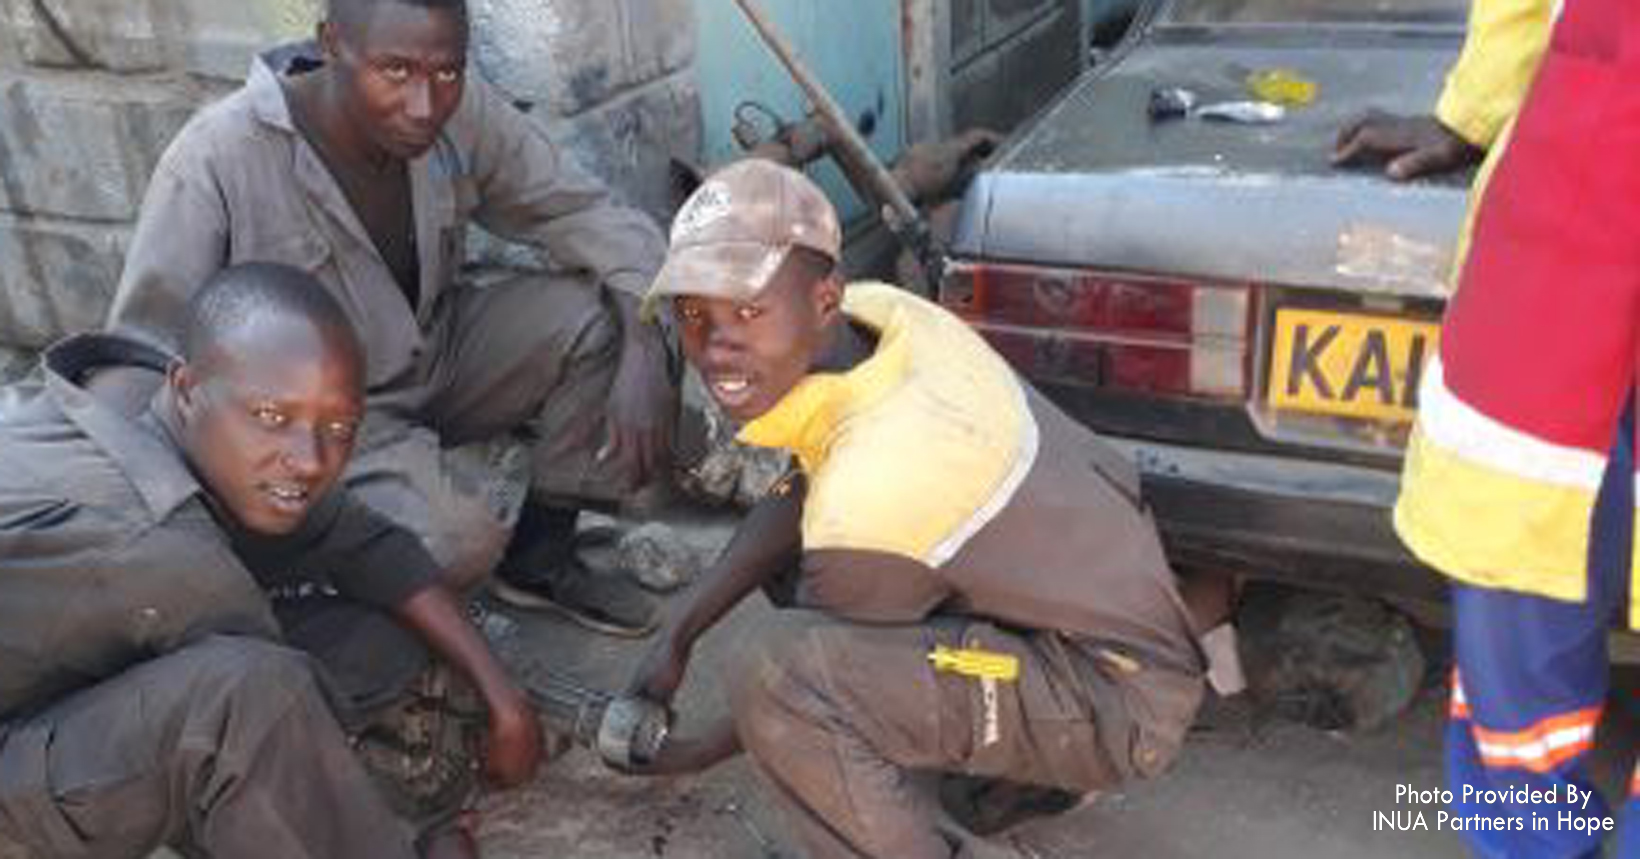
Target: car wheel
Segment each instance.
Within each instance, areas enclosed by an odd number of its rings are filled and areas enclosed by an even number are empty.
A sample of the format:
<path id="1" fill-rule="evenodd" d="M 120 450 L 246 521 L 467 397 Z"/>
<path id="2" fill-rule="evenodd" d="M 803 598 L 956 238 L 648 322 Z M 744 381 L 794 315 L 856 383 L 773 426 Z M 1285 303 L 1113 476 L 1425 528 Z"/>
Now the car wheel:
<path id="1" fill-rule="evenodd" d="M 1407 708 L 1421 687 L 1426 665 L 1411 623 L 1401 614 L 1378 600 L 1359 596 L 1313 592 L 1269 586 L 1249 589 L 1240 606 L 1237 623 L 1245 672 L 1254 700 L 1279 715 L 1327 730 L 1352 729 L 1370 730 L 1383 726 Z"/>

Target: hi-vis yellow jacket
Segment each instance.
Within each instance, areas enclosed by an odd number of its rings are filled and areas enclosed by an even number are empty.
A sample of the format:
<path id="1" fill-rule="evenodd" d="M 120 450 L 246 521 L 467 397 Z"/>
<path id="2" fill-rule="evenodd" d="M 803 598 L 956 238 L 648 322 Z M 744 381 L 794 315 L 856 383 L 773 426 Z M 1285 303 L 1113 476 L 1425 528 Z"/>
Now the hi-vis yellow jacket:
<path id="1" fill-rule="evenodd" d="M 1559 0 L 1473 0 L 1465 44 L 1447 79 L 1434 113 L 1442 124 L 1472 144 L 1487 151 L 1487 157 L 1478 172 L 1471 191 L 1469 213 L 1458 236 L 1452 284 L 1467 254 L 1475 205 L 1489 181 L 1495 163 L 1505 149 L 1513 119 L 1520 108 L 1546 48 Z"/>
<path id="2" fill-rule="evenodd" d="M 1471 224 L 1465 227 L 1454 280 L 1465 284 L 1448 308 L 1440 360 L 1431 363 L 1422 382 L 1418 422 L 1408 448 L 1394 524 L 1417 557 L 1460 582 L 1574 602 L 1586 598 L 1590 517 L 1616 418 L 1606 414 L 1608 381 L 1632 378 L 1629 352 L 1606 362 L 1595 320 L 1613 313 L 1598 309 L 1610 260 L 1579 258 L 1577 251 L 1541 239 L 1545 208 L 1564 219 L 1588 214 L 1568 209 L 1555 171 L 1554 143 L 1598 133 L 1599 116 L 1560 117 L 1573 97 L 1562 67 L 1558 78 L 1547 73 L 1531 103 L 1522 105 L 1540 66 L 1550 66 L 1558 55 L 1546 55 L 1550 31 L 1561 10 L 1549 0 L 1478 0 L 1473 9 L 1470 36 L 1441 100 L 1439 116 L 1449 127 L 1477 143 L 1491 142 L 1491 152 L 1471 195 Z M 1486 245 L 1469 250 L 1467 241 L 1477 210 L 1485 220 Z M 1498 164 L 1520 116 L 1520 157 Z M 1568 317 L 1569 309 L 1587 313 L 1567 328 L 1546 320 Z M 1640 627 L 1640 601 L 1631 608 L 1630 626 Z M 1582 274 L 1567 274 L 1567 264 L 1583 265 Z M 1616 66 L 1601 73 L 1622 78 Z"/>
<path id="3" fill-rule="evenodd" d="M 1477 147 L 1490 149 L 1518 110 L 1544 51 L 1553 13 L 1551 0 L 1475 0 L 1471 9 L 1468 36 L 1458 60 L 1449 74 L 1435 113 L 1442 123 Z"/>

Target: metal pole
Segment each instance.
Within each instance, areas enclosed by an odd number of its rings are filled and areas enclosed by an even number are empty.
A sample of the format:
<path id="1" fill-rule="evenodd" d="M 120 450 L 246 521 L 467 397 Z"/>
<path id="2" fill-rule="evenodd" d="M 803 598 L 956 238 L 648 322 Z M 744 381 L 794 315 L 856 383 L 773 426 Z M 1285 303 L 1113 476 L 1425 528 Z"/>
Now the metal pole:
<path id="1" fill-rule="evenodd" d="M 857 164 L 865 173 L 864 179 L 883 207 L 883 219 L 889 227 L 918 257 L 931 281 L 926 286 L 930 296 L 937 285 L 937 262 L 932 251 L 928 227 L 905 194 L 858 133 L 841 108 L 803 63 L 793 46 L 779 33 L 756 0 L 734 0 L 769 48 L 812 102 L 831 129 L 844 158 Z"/>

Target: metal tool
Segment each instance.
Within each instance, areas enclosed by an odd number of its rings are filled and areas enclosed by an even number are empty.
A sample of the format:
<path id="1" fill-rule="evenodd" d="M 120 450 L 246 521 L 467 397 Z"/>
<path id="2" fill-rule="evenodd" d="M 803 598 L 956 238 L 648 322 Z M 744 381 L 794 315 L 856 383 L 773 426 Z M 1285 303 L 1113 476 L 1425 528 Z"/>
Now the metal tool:
<path id="1" fill-rule="evenodd" d="M 1203 104 L 1197 92 L 1181 87 L 1161 87 L 1151 91 L 1147 105 L 1147 112 L 1152 123 L 1189 117 L 1201 120 L 1256 125 L 1280 122 L 1286 117 L 1287 109 L 1279 104 L 1263 101 L 1225 101 Z"/>
<path id="2" fill-rule="evenodd" d="M 629 770 L 653 762 L 665 743 L 670 731 L 670 715 L 663 706 L 639 697 L 618 695 L 588 687 L 568 677 L 546 671 L 544 676 L 527 686 L 527 693 L 548 718 L 565 728 L 574 741 L 597 752 L 607 764 Z"/>
<path id="3" fill-rule="evenodd" d="M 1154 122 L 1187 117 L 1199 102 L 1199 97 L 1194 91 L 1180 87 L 1161 87 L 1153 90 L 1150 94 L 1147 107 L 1149 118 Z"/>

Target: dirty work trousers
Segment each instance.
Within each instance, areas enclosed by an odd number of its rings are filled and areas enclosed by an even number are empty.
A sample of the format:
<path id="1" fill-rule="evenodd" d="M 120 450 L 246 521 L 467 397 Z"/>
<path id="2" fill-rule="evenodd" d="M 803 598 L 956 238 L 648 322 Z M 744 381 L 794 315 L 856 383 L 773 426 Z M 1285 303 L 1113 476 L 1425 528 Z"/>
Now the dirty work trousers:
<path id="1" fill-rule="evenodd" d="M 1518 819 L 1521 829 L 1464 831 L 1461 836 L 1477 855 L 1487 857 L 1595 857 L 1601 855 L 1602 831 L 1576 828 L 1561 817 L 1600 821 L 1613 814 L 1598 792 L 1585 805 L 1567 803 L 1569 785 L 1582 796 L 1594 789 L 1586 767 L 1608 691 L 1607 632 L 1622 615 L 1628 599 L 1634 514 L 1633 408 L 1624 417 L 1596 500 L 1589 543 L 1587 601 L 1572 603 L 1506 591 L 1456 585 L 1453 594 L 1456 661 L 1446 752 L 1449 787 L 1454 797 L 1453 815 Z M 1640 859 L 1640 772 L 1638 768 L 1618 817 L 1618 856 Z M 1474 799 L 1480 791 L 1556 791 L 1557 804 L 1528 804 Z"/>
<path id="2" fill-rule="evenodd" d="M 794 618 L 767 643 L 735 692 L 732 707 L 738 737 L 787 810 L 798 838 L 813 858 L 870 857 L 877 859 L 946 859 L 953 856 L 984 855 L 992 848 L 938 823 L 936 799 L 907 780 L 909 770 L 959 772 L 1086 793 L 1115 783 L 1130 775 L 1159 773 L 1177 749 L 1147 741 L 1151 735 L 1135 724 L 1122 683 L 1088 659 L 1082 649 L 1051 633 L 1012 633 L 983 622 L 954 618 L 907 626 L 861 625 L 788 611 Z M 938 644 L 1012 653 L 1021 660 L 1018 682 L 987 681 L 935 671 L 926 657 Z M 1181 677 L 1180 694 L 1200 697 L 1200 679 Z"/>
<path id="3" fill-rule="evenodd" d="M 338 857 L 414 858 L 410 831 L 388 809 L 353 754 L 316 681 L 310 658 L 297 651 L 258 639 L 216 636 L 135 666 L 109 680 L 71 695 L 33 716 L 0 724 L 0 833 L 24 844 L 40 859 L 141 859 L 161 844 L 172 844 L 190 855 L 252 859 L 334 859 Z"/>
<path id="4" fill-rule="evenodd" d="M 434 310 L 419 378 L 370 397 L 366 424 L 345 480 L 361 499 L 422 537 L 453 583 L 466 589 L 484 577 L 501 558 L 526 494 L 568 507 L 615 503 L 636 489 L 634 475 L 619 473 L 613 464 L 597 462 L 596 452 L 603 442 L 605 407 L 617 366 L 621 336 L 616 318 L 593 285 L 572 277 L 528 275 L 488 285 L 461 284 L 443 292 Z"/>

